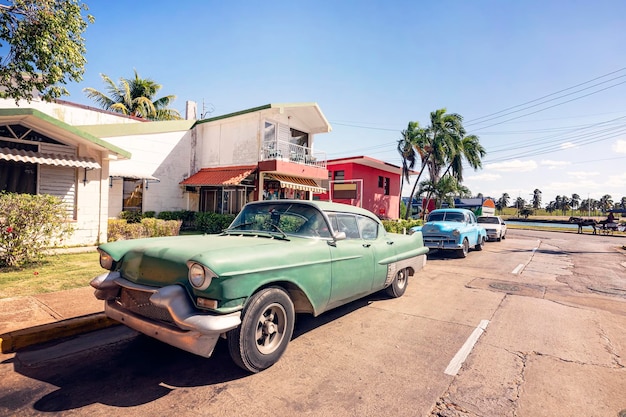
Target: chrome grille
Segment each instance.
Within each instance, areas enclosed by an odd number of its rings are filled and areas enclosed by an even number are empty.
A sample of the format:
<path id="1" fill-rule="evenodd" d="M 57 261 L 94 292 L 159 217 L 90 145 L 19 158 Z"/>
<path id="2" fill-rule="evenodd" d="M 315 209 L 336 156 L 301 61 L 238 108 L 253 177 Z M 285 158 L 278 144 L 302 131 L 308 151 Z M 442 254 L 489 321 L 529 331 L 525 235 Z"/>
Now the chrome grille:
<path id="1" fill-rule="evenodd" d="M 167 309 L 155 306 L 148 300 L 153 293 L 153 292 L 144 291 L 122 287 L 120 294 L 116 301 L 119 305 L 133 313 L 152 319 L 168 323 L 173 325 L 174 323 Z"/>

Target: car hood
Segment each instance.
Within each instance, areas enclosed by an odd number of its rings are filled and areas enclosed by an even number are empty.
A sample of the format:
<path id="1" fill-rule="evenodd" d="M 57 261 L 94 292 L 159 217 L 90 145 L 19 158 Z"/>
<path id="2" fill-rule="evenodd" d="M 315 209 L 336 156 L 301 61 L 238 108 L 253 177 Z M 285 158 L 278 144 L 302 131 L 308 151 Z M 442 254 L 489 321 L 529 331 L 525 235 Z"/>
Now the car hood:
<path id="1" fill-rule="evenodd" d="M 187 261 L 192 260 L 202 263 L 219 275 L 231 273 L 245 266 L 276 264 L 276 260 L 284 256 L 285 248 L 303 247 L 308 245 L 325 243 L 315 239 L 294 238 L 290 241 L 282 239 L 276 239 L 270 236 L 232 235 L 194 235 L 194 236 L 154 238 L 130 240 L 108 243 L 99 247 L 112 256 L 116 262 L 121 262 L 120 271 L 123 277 L 129 280 L 149 285 L 168 285 L 175 282 L 186 283 L 188 271 Z"/>
<path id="2" fill-rule="evenodd" d="M 437 221 L 439 222 L 433 222 L 424 224 L 421 229 L 423 234 L 440 233 L 449 233 L 455 230 L 455 229 L 459 229 L 465 226 L 465 223 L 455 222 Z"/>

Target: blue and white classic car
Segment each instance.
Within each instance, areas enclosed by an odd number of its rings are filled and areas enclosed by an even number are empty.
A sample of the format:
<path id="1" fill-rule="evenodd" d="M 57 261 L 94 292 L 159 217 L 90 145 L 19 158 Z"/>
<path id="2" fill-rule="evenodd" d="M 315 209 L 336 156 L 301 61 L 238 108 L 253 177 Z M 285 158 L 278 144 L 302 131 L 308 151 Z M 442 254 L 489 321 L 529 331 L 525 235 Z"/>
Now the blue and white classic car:
<path id="1" fill-rule="evenodd" d="M 451 250 L 455 252 L 457 256 L 462 258 L 466 257 L 471 247 L 477 250 L 482 250 L 487 239 L 486 229 L 478 223 L 475 215 L 472 211 L 465 209 L 459 209 L 450 208 L 433 210 L 427 217 L 427 222 L 422 226 L 413 227 L 412 231 L 422 231 L 424 245 L 430 249 L 447 250 Z"/>

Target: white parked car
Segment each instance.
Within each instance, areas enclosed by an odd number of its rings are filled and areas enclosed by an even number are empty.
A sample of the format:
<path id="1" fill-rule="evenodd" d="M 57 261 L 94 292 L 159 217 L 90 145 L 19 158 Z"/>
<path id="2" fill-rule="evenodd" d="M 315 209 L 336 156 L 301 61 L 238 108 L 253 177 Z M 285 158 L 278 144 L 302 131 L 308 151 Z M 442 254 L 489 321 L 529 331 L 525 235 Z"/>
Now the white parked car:
<path id="1" fill-rule="evenodd" d="M 479 216 L 477 219 L 478 223 L 482 225 L 485 229 L 489 240 L 494 240 L 499 241 L 506 238 L 506 234 L 507 228 L 505 223 L 500 216 Z"/>

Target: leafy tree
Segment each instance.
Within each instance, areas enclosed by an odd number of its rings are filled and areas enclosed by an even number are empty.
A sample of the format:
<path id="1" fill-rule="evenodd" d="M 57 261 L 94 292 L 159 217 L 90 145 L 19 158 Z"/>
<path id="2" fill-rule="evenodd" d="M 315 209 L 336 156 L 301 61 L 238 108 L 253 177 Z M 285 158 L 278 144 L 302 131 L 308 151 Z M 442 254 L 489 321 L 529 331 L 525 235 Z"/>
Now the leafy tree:
<path id="1" fill-rule="evenodd" d="M 622 209 L 626 209 L 626 196 L 623 196 L 620 201 L 619 206 Z"/>
<path id="2" fill-rule="evenodd" d="M 87 6 L 78 0 L 9 0 L 0 5 L 0 88 L 0 98 L 7 98 L 31 100 L 35 92 L 41 93 L 43 99 L 48 101 L 70 93 L 62 86 L 71 81 L 80 81 L 84 72 L 85 59 L 84 55 L 86 51 L 82 35 L 88 24 L 95 22 L 91 15 L 82 16 L 82 11 L 88 10 Z"/>
<path id="3" fill-rule="evenodd" d="M 89 98 L 93 99 L 99 106 L 106 110 L 147 119 L 152 120 L 177 120 L 181 119 L 180 113 L 176 110 L 169 107 L 176 98 L 174 95 L 170 95 L 155 99 L 156 94 L 163 87 L 150 79 L 146 79 L 140 78 L 136 70 L 134 72 L 134 78 L 130 79 L 121 78 L 118 86 L 106 74 L 100 74 L 106 86 L 107 94 L 90 87 L 83 90 Z"/>
<path id="4" fill-rule="evenodd" d="M 526 218 L 534 213 L 533 209 L 530 207 L 524 207 L 520 209 L 520 215 Z"/>

